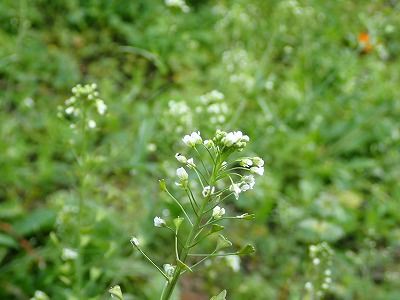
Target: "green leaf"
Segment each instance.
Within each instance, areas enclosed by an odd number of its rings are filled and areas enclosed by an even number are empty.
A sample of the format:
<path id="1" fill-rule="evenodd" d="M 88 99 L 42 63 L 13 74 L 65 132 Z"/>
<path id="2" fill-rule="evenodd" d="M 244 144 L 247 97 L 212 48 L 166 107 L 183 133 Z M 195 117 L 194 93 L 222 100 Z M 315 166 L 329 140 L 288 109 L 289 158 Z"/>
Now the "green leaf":
<path id="1" fill-rule="evenodd" d="M 111 298 L 113 299 L 117 299 L 122 300 L 124 299 L 123 296 L 121 289 L 119 285 L 117 285 L 109 289 L 109 293 L 111 294 Z"/>
<path id="2" fill-rule="evenodd" d="M 223 290 L 221 293 L 216 296 L 214 296 L 209 300 L 226 300 L 226 296 L 227 294 L 226 290 Z"/>
<path id="3" fill-rule="evenodd" d="M 4 234 L 0 233 L 0 246 L 4 246 L 8 248 L 18 248 L 18 244 L 11 236 Z"/>
<path id="4" fill-rule="evenodd" d="M 48 229 L 52 228 L 56 218 L 56 215 L 54 211 L 47 209 L 39 209 L 25 216 L 14 224 L 13 225 L 14 230 L 20 235 L 24 236 L 39 232 L 39 231 Z"/>

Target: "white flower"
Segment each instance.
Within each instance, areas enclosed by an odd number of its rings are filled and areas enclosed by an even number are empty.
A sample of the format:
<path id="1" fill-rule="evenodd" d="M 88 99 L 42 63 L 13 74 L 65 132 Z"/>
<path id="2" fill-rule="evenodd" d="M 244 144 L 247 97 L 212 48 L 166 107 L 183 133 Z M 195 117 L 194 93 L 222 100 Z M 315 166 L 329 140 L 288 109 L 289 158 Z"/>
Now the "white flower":
<path id="1" fill-rule="evenodd" d="M 247 158 L 243 158 L 242 160 L 241 158 L 240 164 L 241 166 L 246 167 L 251 167 L 253 165 L 253 161 L 251 159 Z"/>
<path id="2" fill-rule="evenodd" d="M 175 271 L 175 269 L 176 267 L 170 264 L 164 264 L 163 267 L 165 272 L 168 277 L 172 277 Z"/>
<path id="3" fill-rule="evenodd" d="M 212 217 L 215 219 L 220 219 L 225 213 L 225 209 L 218 206 L 217 206 L 215 207 L 214 208 L 212 213 Z"/>
<path id="4" fill-rule="evenodd" d="M 237 200 L 239 199 L 239 195 L 241 192 L 242 191 L 239 185 L 238 184 L 234 184 L 234 183 L 230 186 L 229 190 L 233 192 L 236 199 Z"/>
<path id="5" fill-rule="evenodd" d="M 175 158 L 181 163 L 186 163 L 187 161 L 186 157 L 184 156 L 180 153 L 176 153 Z"/>
<path id="6" fill-rule="evenodd" d="M 252 157 L 252 160 L 255 166 L 258 167 L 263 167 L 264 165 L 264 160 L 262 158 L 258 157 L 254 157 L 253 159 Z"/>
<path id="7" fill-rule="evenodd" d="M 89 120 L 88 123 L 88 127 L 92 129 L 96 128 L 96 122 L 93 120 Z"/>
<path id="8" fill-rule="evenodd" d="M 166 224 L 165 220 L 157 216 L 154 219 L 154 226 L 157 227 L 162 227 L 166 226 Z"/>
<path id="9" fill-rule="evenodd" d="M 260 175 L 260 176 L 264 174 L 264 167 L 251 167 L 250 170 L 253 173 Z"/>
<path id="10" fill-rule="evenodd" d="M 103 100 L 99 99 L 98 100 L 97 98 L 96 103 L 97 110 L 100 115 L 104 115 L 107 109 L 107 107 Z"/>
<path id="11" fill-rule="evenodd" d="M 78 255 L 77 251 L 74 250 L 69 248 L 63 248 L 62 253 L 62 259 L 65 260 L 73 260 L 77 259 Z"/>
<path id="12" fill-rule="evenodd" d="M 177 169 L 176 173 L 181 182 L 184 182 L 188 180 L 188 173 L 186 171 L 183 167 L 181 167 Z"/>
<path id="13" fill-rule="evenodd" d="M 206 188 L 205 186 L 202 192 L 203 197 L 206 197 L 210 195 L 214 194 L 215 188 L 215 187 L 206 186 Z"/>
<path id="14" fill-rule="evenodd" d="M 248 176 L 243 176 L 242 180 L 241 191 L 243 191 L 243 192 L 253 188 L 255 184 L 255 180 L 254 176 L 250 175 L 246 175 Z"/>
<path id="15" fill-rule="evenodd" d="M 191 147 L 193 147 L 197 144 L 201 144 L 202 143 L 202 139 L 200 135 L 200 134 L 199 130 L 198 132 L 193 132 L 189 135 L 185 135 L 182 140 L 187 145 Z"/>
<path id="16" fill-rule="evenodd" d="M 140 245 L 139 241 L 136 237 L 132 237 L 130 240 L 131 244 L 137 247 Z"/>
<path id="17" fill-rule="evenodd" d="M 318 258 L 314 258 L 313 260 L 313 264 L 317 266 L 318 265 L 320 264 L 320 259 Z"/>
<path id="18" fill-rule="evenodd" d="M 189 158 L 191 159 L 187 159 L 187 166 L 190 168 L 195 168 L 196 166 L 194 162 L 193 158 Z"/>
<path id="19" fill-rule="evenodd" d="M 240 269 L 240 257 L 237 255 L 232 255 L 230 256 L 226 256 L 225 258 L 228 264 L 232 269 L 234 272 L 238 272 Z"/>

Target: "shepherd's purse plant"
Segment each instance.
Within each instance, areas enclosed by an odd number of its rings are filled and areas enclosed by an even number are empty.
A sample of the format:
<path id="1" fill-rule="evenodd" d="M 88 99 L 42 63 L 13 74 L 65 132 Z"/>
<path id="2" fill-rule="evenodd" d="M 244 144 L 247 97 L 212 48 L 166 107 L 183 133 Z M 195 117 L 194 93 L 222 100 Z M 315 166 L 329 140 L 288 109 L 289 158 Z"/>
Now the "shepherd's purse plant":
<path id="1" fill-rule="evenodd" d="M 217 130 L 215 136 L 210 139 L 203 140 L 199 132 L 194 132 L 183 137 L 182 141 L 188 148 L 190 156 L 178 153 L 174 156 L 181 166 L 176 171 L 176 179 L 175 186 L 184 197 L 176 197 L 168 187 L 165 180 L 160 180 L 160 187 L 175 203 L 181 212 L 179 217 L 169 220 L 164 219 L 158 216 L 154 216 L 154 226 L 171 232 L 171 246 L 174 250 L 174 258 L 173 262 L 166 263 L 161 267 L 151 259 L 142 246 L 139 238 L 133 236 L 130 240 L 134 248 L 141 253 L 144 257 L 165 279 L 165 285 L 160 298 L 162 300 L 170 299 L 181 276 L 187 272 L 191 272 L 202 263 L 209 259 L 216 257 L 238 256 L 252 254 L 255 250 L 253 246 L 249 244 L 235 250 L 230 250 L 232 244 L 222 233 L 226 220 L 236 221 L 250 220 L 254 218 L 253 214 L 245 213 L 238 215 L 229 215 L 223 205 L 230 199 L 238 200 L 241 194 L 254 188 L 255 182 L 255 175 L 264 175 L 264 161 L 259 157 L 238 157 L 238 153 L 242 152 L 249 141 L 249 137 L 240 131 L 228 132 Z M 223 299 L 226 292 L 222 293 L 216 297 Z M 206 250 L 210 244 L 214 245 L 212 249 Z M 118 294 L 112 293 L 115 297 L 119 298 Z M 110 292 L 115 291 L 114 287 Z"/>

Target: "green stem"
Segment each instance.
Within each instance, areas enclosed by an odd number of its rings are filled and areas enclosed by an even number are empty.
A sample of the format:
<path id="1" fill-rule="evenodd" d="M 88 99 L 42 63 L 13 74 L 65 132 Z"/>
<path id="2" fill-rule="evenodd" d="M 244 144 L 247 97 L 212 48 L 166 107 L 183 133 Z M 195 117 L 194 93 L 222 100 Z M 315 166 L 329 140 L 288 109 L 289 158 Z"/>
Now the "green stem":
<path id="1" fill-rule="evenodd" d="M 199 209 L 195 222 L 191 229 L 188 237 L 185 244 L 185 247 L 181 249 L 180 259 L 184 264 L 187 258 L 190 254 L 190 246 L 193 242 L 195 236 L 200 229 L 201 224 L 207 204 L 210 199 L 210 195 L 209 197 L 204 198 Z M 164 292 L 162 300 L 169 300 L 174 290 L 179 278 L 182 275 L 183 267 L 179 265 L 176 268 L 171 281 L 169 281 L 167 286 Z M 216 176 L 221 164 L 219 155 L 217 156 L 216 161 L 213 168 L 212 174 L 210 180 L 210 185 L 215 185 Z"/>

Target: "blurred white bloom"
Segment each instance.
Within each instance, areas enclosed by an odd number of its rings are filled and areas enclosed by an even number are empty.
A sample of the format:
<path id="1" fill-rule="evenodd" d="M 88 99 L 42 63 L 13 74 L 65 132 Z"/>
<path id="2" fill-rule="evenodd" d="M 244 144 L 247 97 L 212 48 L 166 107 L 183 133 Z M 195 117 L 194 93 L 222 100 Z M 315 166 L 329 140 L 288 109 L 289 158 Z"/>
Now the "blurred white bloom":
<path id="1" fill-rule="evenodd" d="M 132 237 L 130 240 L 131 244 L 137 247 L 140 245 L 139 241 L 136 237 Z"/>
<path id="2" fill-rule="evenodd" d="M 186 157 L 184 156 L 180 153 L 176 153 L 175 158 L 181 163 L 186 163 L 187 161 Z"/>
<path id="3" fill-rule="evenodd" d="M 88 123 L 88 127 L 92 129 L 95 128 L 96 128 L 96 122 L 93 120 L 89 120 Z"/>
<path id="4" fill-rule="evenodd" d="M 313 284 L 310 282 L 306 282 L 305 285 L 305 289 L 309 291 L 313 289 Z"/>
<path id="5" fill-rule="evenodd" d="M 29 299 L 32 300 L 48 300 L 50 299 L 47 294 L 42 291 L 38 290 L 36 290 L 33 297 Z"/>
<path id="6" fill-rule="evenodd" d="M 71 115 L 74 111 L 76 109 L 72 106 L 69 106 L 71 107 L 67 107 L 65 110 L 65 112 L 67 115 Z"/>
<path id="7" fill-rule="evenodd" d="M 231 256 L 226 256 L 225 258 L 228 264 L 232 269 L 234 272 L 238 272 L 240 269 L 240 257 L 236 255 L 229 255 Z"/>
<path id="8" fill-rule="evenodd" d="M 63 260 L 73 260 L 77 259 L 78 255 L 77 251 L 74 250 L 69 248 L 63 248 L 62 252 L 62 256 L 61 256 Z"/>
<path id="9" fill-rule="evenodd" d="M 326 276 L 331 276 L 332 273 L 330 269 L 326 269 L 324 273 Z"/>
<path id="10" fill-rule="evenodd" d="M 215 187 L 206 186 L 206 188 L 205 186 L 202 192 L 203 197 L 206 197 L 210 195 L 214 194 L 215 188 Z"/>
<path id="11" fill-rule="evenodd" d="M 154 226 L 157 227 L 162 227 L 166 226 L 166 224 L 165 220 L 157 216 L 154 219 Z"/>
<path id="12" fill-rule="evenodd" d="M 100 115 L 104 115 L 107 109 L 107 107 L 103 100 L 99 99 L 98 100 L 97 98 L 96 103 L 97 110 Z"/>
<path id="13" fill-rule="evenodd" d="M 156 144 L 152 143 L 148 143 L 150 144 L 147 144 L 147 150 L 150 152 L 154 152 L 158 149 L 157 148 Z"/>
<path id="14" fill-rule="evenodd" d="M 189 135 L 185 135 L 182 140 L 187 145 L 191 147 L 193 147 L 197 144 L 201 144 L 202 143 L 202 139 L 200 135 L 200 134 L 199 130 L 198 132 L 193 132 Z"/>
<path id="15" fill-rule="evenodd" d="M 320 263 L 320 259 L 318 258 L 314 258 L 313 261 L 314 266 L 315 265 L 319 265 Z"/>
<path id="16" fill-rule="evenodd" d="M 188 180 L 188 175 L 186 171 L 183 167 L 177 169 L 176 173 L 181 182 L 183 182 Z"/>
<path id="17" fill-rule="evenodd" d="M 260 176 L 264 174 L 264 167 L 251 167 L 250 170 L 253 173 L 260 175 Z"/>
<path id="18" fill-rule="evenodd" d="M 180 8 L 184 13 L 188 13 L 190 10 L 189 6 L 186 4 L 184 0 L 165 0 L 165 4 L 170 7 L 173 7 Z"/>
<path id="19" fill-rule="evenodd" d="M 241 192 L 242 191 L 239 185 L 234 183 L 232 184 L 231 185 L 229 189 L 232 193 L 233 192 L 236 199 L 237 200 L 239 199 L 239 195 Z"/>
<path id="20" fill-rule="evenodd" d="M 172 277 L 175 271 L 175 269 L 176 267 L 170 264 L 164 264 L 163 267 L 165 272 L 168 277 Z"/>
<path id="21" fill-rule="evenodd" d="M 31 108 L 33 107 L 35 103 L 34 104 L 34 100 L 30 97 L 26 98 L 23 101 L 23 103 L 26 107 Z"/>
<path id="22" fill-rule="evenodd" d="M 212 217 L 215 219 L 220 219 L 225 213 L 225 209 L 218 206 L 217 206 L 215 207 L 214 208 L 212 213 Z"/>

